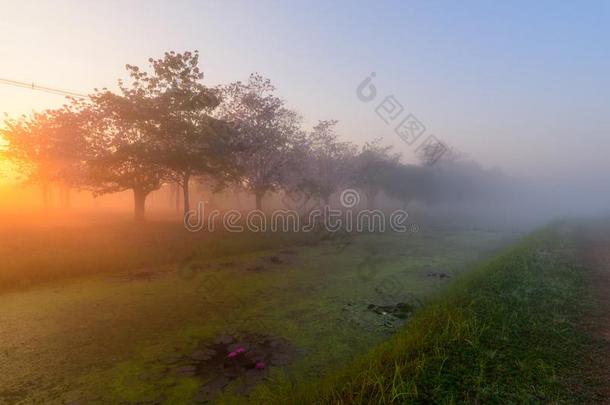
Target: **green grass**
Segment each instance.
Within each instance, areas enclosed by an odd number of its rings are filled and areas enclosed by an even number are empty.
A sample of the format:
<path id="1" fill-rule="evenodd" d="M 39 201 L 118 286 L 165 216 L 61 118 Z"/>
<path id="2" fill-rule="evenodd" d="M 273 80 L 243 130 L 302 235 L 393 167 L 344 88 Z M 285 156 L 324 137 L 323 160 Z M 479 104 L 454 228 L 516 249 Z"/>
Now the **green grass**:
<path id="1" fill-rule="evenodd" d="M 580 318 L 587 310 L 587 294 L 583 279 L 583 270 L 572 256 L 574 241 L 552 230 L 545 230 L 527 238 L 509 251 L 469 272 L 447 291 L 435 299 L 392 339 L 359 358 L 347 367 L 311 384 L 298 384 L 288 381 L 261 388 L 252 402 L 269 404 L 304 403 L 360 404 L 381 403 L 562 403 L 587 402 L 591 391 L 583 372 L 590 342 L 578 326 Z"/>
<path id="2" fill-rule="evenodd" d="M 261 333 L 288 339 L 301 353 L 287 367 L 272 369 L 273 378 L 261 387 L 261 392 L 279 386 L 277 381 L 312 381 L 335 370 L 391 336 L 387 330 L 380 329 L 379 320 L 363 309 L 369 304 L 386 305 L 415 297 L 424 300 L 446 288 L 453 281 L 426 276 L 429 270 L 443 271 L 455 275 L 507 244 L 506 235 L 472 231 L 433 232 L 424 230 L 417 235 L 360 235 L 342 252 L 330 242 L 318 243 L 301 235 L 247 234 L 180 234 L 169 224 L 150 224 L 144 229 L 133 229 L 125 224 L 100 224 L 90 227 L 65 229 L 59 234 L 54 226 L 11 240 L 9 231 L 5 234 L 7 245 L 13 246 L 12 267 L 8 267 L 6 280 L 31 279 L 35 282 L 26 289 L 6 291 L 0 295 L 0 316 L 3 328 L 0 332 L 0 396 L 10 402 L 39 403 L 123 403 L 144 402 L 187 403 L 202 382 L 169 372 L 163 358 L 190 354 L 196 344 L 232 329 L 242 333 Z M 381 295 L 377 289 L 388 278 L 402 287 L 396 296 Z M 374 269 L 366 279 L 359 275 L 358 267 L 373 251 L 374 255 Z M 129 279 L 124 276 L 134 270 L 161 271 L 160 276 L 150 279 Z M 279 255 L 288 245 L 293 252 L 283 264 L 269 265 L 269 256 Z M 190 262 L 197 271 L 189 278 L 182 277 L 175 269 Z M 230 389 L 219 401 L 230 402 L 244 400 L 231 394 Z M 264 271 L 250 271 L 249 267 L 263 263 Z M 69 280 L 61 271 L 63 265 L 70 265 Z M 32 259 L 43 266 L 28 267 Z M 25 273 L 15 276 L 17 269 Z"/>
<path id="3" fill-rule="evenodd" d="M 189 354 L 198 343 L 227 332 L 267 334 L 288 339 L 301 353 L 286 367 L 272 369 L 271 378 L 247 398 L 232 394 L 231 387 L 217 400 L 221 403 L 298 404 L 307 403 L 562 403 L 591 402 L 591 380 L 585 363 L 591 356 L 591 342 L 578 325 L 582 316 L 590 310 L 583 269 L 575 255 L 580 247 L 576 232 L 560 232 L 556 226 L 530 236 L 489 261 L 493 253 L 508 242 L 505 235 L 463 229 L 424 231 L 415 235 L 360 235 L 344 250 L 310 235 L 262 234 L 188 234 L 177 224 L 158 222 L 138 228 L 124 222 L 66 227 L 43 227 L 0 230 L 3 254 L 10 258 L 0 270 L 5 289 L 0 295 L 0 397 L 16 403 L 189 403 L 202 381 L 169 372 L 164 359 Z M 386 305 L 414 298 L 426 303 L 394 337 L 381 328 L 377 316 L 362 310 L 367 304 Z M 161 273 L 152 279 L 128 279 L 129 272 L 146 270 Z M 293 251 L 282 264 L 271 265 L 268 258 L 288 248 Z M 441 279 L 426 276 L 431 271 L 445 271 L 455 278 Z M 395 288 L 391 294 L 378 289 L 388 279 Z M 364 277 L 359 269 L 364 261 L 373 259 Z M 195 270 L 186 277 L 176 270 L 185 266 Z M 251 271 L 251 266 L 262 264 L 263 271 Z"/>
<path id="4" fill-rule="evenodd" d="M 69 278 L 106 273 L 115 273 L 162 266 L 172 266 L 190 257 L 205 259 L 257 251 L 294 244 L 306 240 L 308 235 L 263 233 L 254 238 L 250 234 L 215 231 L 213 235 L 206 232 L 189 233 L 179 221 L 154 221 L 138 224 L 110 216 L 106 219 L 99 218 L 79 221 L 69 225 L 46 224 L 43 219 L 39 224 L 20 225 L 8 223 L 0 225 L 0 256 L 3 260 L 0 270 L 0 291 L 20 289 Z"/>

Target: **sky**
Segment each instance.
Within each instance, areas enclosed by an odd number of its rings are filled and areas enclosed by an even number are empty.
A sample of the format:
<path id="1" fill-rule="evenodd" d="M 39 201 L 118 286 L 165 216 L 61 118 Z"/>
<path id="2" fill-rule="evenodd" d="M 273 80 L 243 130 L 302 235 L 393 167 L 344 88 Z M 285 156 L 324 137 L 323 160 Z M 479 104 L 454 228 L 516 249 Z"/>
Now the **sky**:
<path id="1" fill-rule="evenodd" d="M 426 128 L 426 136 L 431 134 L 487 167 L 498 167 L 510 175 L 560 182 L 601 182 L 610 168 L 610 2 L 532 2 L 344 1 L 173 1 L 107 1 L 103 2 L 0 0 L 0 78 L 26 81 L 88 94 L 93 88 L 114 87 L 118 78 L 125 78 L 125 63 L 146 66 L 148 57 L 161 57 L 164 51 L 200 50 L 205 83 L 211 86 L 245 79 L 254 71 L 270 78 L 290 107 L 300 111 L 307 127 L 313 126 L 317 120 L 338 119 L 341 136 L 360 144 L 380 137 L 411 161 L 415 146 L 406 145 L 375 112 L 380 100 L 391 95 L 404 107 L 404 114 L 413 114 Z M 60 105 L 66 101 L 60 96 L 0 84 L 0 112 L 14 116 Z M 378 98 L 366 104 L 356 96 L 356 88 L 373 71 Z"/>

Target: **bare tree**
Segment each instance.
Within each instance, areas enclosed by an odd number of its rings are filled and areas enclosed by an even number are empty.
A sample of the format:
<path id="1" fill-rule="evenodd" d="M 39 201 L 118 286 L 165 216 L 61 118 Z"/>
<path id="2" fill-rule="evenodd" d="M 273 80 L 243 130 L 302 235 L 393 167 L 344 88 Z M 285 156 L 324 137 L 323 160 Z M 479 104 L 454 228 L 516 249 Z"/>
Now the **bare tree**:
<path id="1" fill-rule="evenodd" d="M 275 88 L 270 81 L 257 74 L 252 74 L 247 83 L 237 82 L 228 85 L 222 88 L 222 96 L 223 100 L 219 108 L 218 117 L 230 123 L 237 137 L 240 149 L 236 155 L 235 165 L 239 167 L 242 174 L 238 181 L 249 191 L 255 195 L 257 209 L 262 209 L 263 198 L 267 192 L 278 190 L 281 186 L 285 172 L 290 166 L 290 159 L 295 146 L 295 140 L 300 132 L 300 118 L 297 113 L 286 108 L 284 101 L 274 94 Z"/>

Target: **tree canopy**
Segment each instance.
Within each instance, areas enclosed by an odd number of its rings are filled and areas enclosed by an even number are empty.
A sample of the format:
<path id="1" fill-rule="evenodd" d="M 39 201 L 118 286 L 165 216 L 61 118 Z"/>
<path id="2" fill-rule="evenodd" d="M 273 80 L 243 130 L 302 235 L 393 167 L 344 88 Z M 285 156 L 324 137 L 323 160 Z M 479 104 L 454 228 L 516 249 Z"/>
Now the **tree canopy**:
<path id="1" fill-rule="evenodd" d="M 310 130 L 303 129 L 301 116 L 288 106 L 269 79 L 254 72 L 246 82 L 237 81 L 218 87 L 204 86 L 198 51 L 178 53 L 171 51 L 156 59 L 150 58 L 148 69 L 126 64 L 128 80 L 118 80 L 118 91 L 96 90 L 85 100 L 75 100 L 61 108 L 15 118 L 6 118 L 0 133 L 8 144 L 1 153 L 18 166 L 24 182 L 40 185 L 46 202 L 49 187 L 53 184 L 60 186 L 68 203 L 70 187 L 89 190 L 95 195 L 131 190 L 133 194 L 135 219 L 143 220 L 147 195 L 169 183 L 182 190 L 185 216 L 190 212 L 190 186 L 193 181 L 208 183 L 213 190 L 229 187 L 243 189 L 255 195 L 256 208 L 262 209 L 264 196 L 271 192 L 297 193 L 302 202 L 314 201 L 329 205 L 331 196 L 344 187 L 354 187 L 363 191 L 368 209 L 374 208 L 377 196 L 382 192 L 406 205 L 412 200 L 432 204 L 443 202 L 467 201 L 491 186 L 499 178 L 454 152 L 443 153 L 439 160 L 438 144 L 431 144 L 418 151 L 420 164 L 404 164 L 390 146 L 383 146 L 381 138 L 374 138 L 359 148 L 355 144 L 342 140 L 337 131 L 338 121 L 331 119 L 318 121 Z"/>

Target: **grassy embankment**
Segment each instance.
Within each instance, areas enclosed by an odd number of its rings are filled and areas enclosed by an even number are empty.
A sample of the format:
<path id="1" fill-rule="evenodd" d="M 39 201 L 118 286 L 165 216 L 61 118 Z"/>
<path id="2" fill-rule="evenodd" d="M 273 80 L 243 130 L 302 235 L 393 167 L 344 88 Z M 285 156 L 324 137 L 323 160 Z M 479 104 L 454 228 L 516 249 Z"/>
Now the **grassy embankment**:
<path id="1" fill-rule="evenodd" d="M 469 272 L 451 288 L 420 311 L 409 324 L 392 339 L 363 356 L 341 371 L 312 384 L 304 386 L 281 382 L 273 389 L 258 392 L 257 402 L 264 403 L 487 403 L 525 403 L 586 402 L 590 399 L 592 382 L 585 370 L 592 354 L 591 341 L 579 326 L 579 320 L 588 310 L 589 301 L 582 267 L 576 262 L 574 243 L 568 236 L 549 229 L 532 235 L 507 252 Z"/>
<path id="2" fill-rule="evenodd" d="M 415 299 L 423 300 L 449 285 L 453 277 L 508 243 L 506 234 L 468 230 L 426 230 L 416 234 L 382 234 L 358 235 L 345 249 L 317 235 L 185 232 L 178 223 L 149 223 L 139 226 L 108 218 L 101 222 L 68 225 L 38 224 L 3 228 L 1 253 L 10 259 L 0 270 L 9 287 L 27 279 L 36 284 L 18 291 L 0 291 L 1 346 L 0 376 L 0 397 L 11 403 L 188 403 L 207 382 L 202 377 L 181 375 L 172 361 L 190 356 L 198 345 L 230 332 L 239 335 L 259 334 L 288 340 L 295 349 L 288 365 L 269 368 L 274 377 L 263 385 L 275 386 L 276 376 L 300 382 L 316 379 L 386 339 L 394 328 L 367 307 L 371 305 L 391 305 Z M 378 291 L 386 279 L 403 287 L 396 296 Z M 225 388 L 222 401 L 235 399 L 241 380 Z M 360 265 L 373 257 L 376 266 L 360 275 Z M 175 271 L 186 263 L 195 271 L 190 275 Z M 435 272 L 447 273 L 448 277 L 429 276 Z M 250 398 L 239 397 L 235 400 L 249 402 Z"/>

